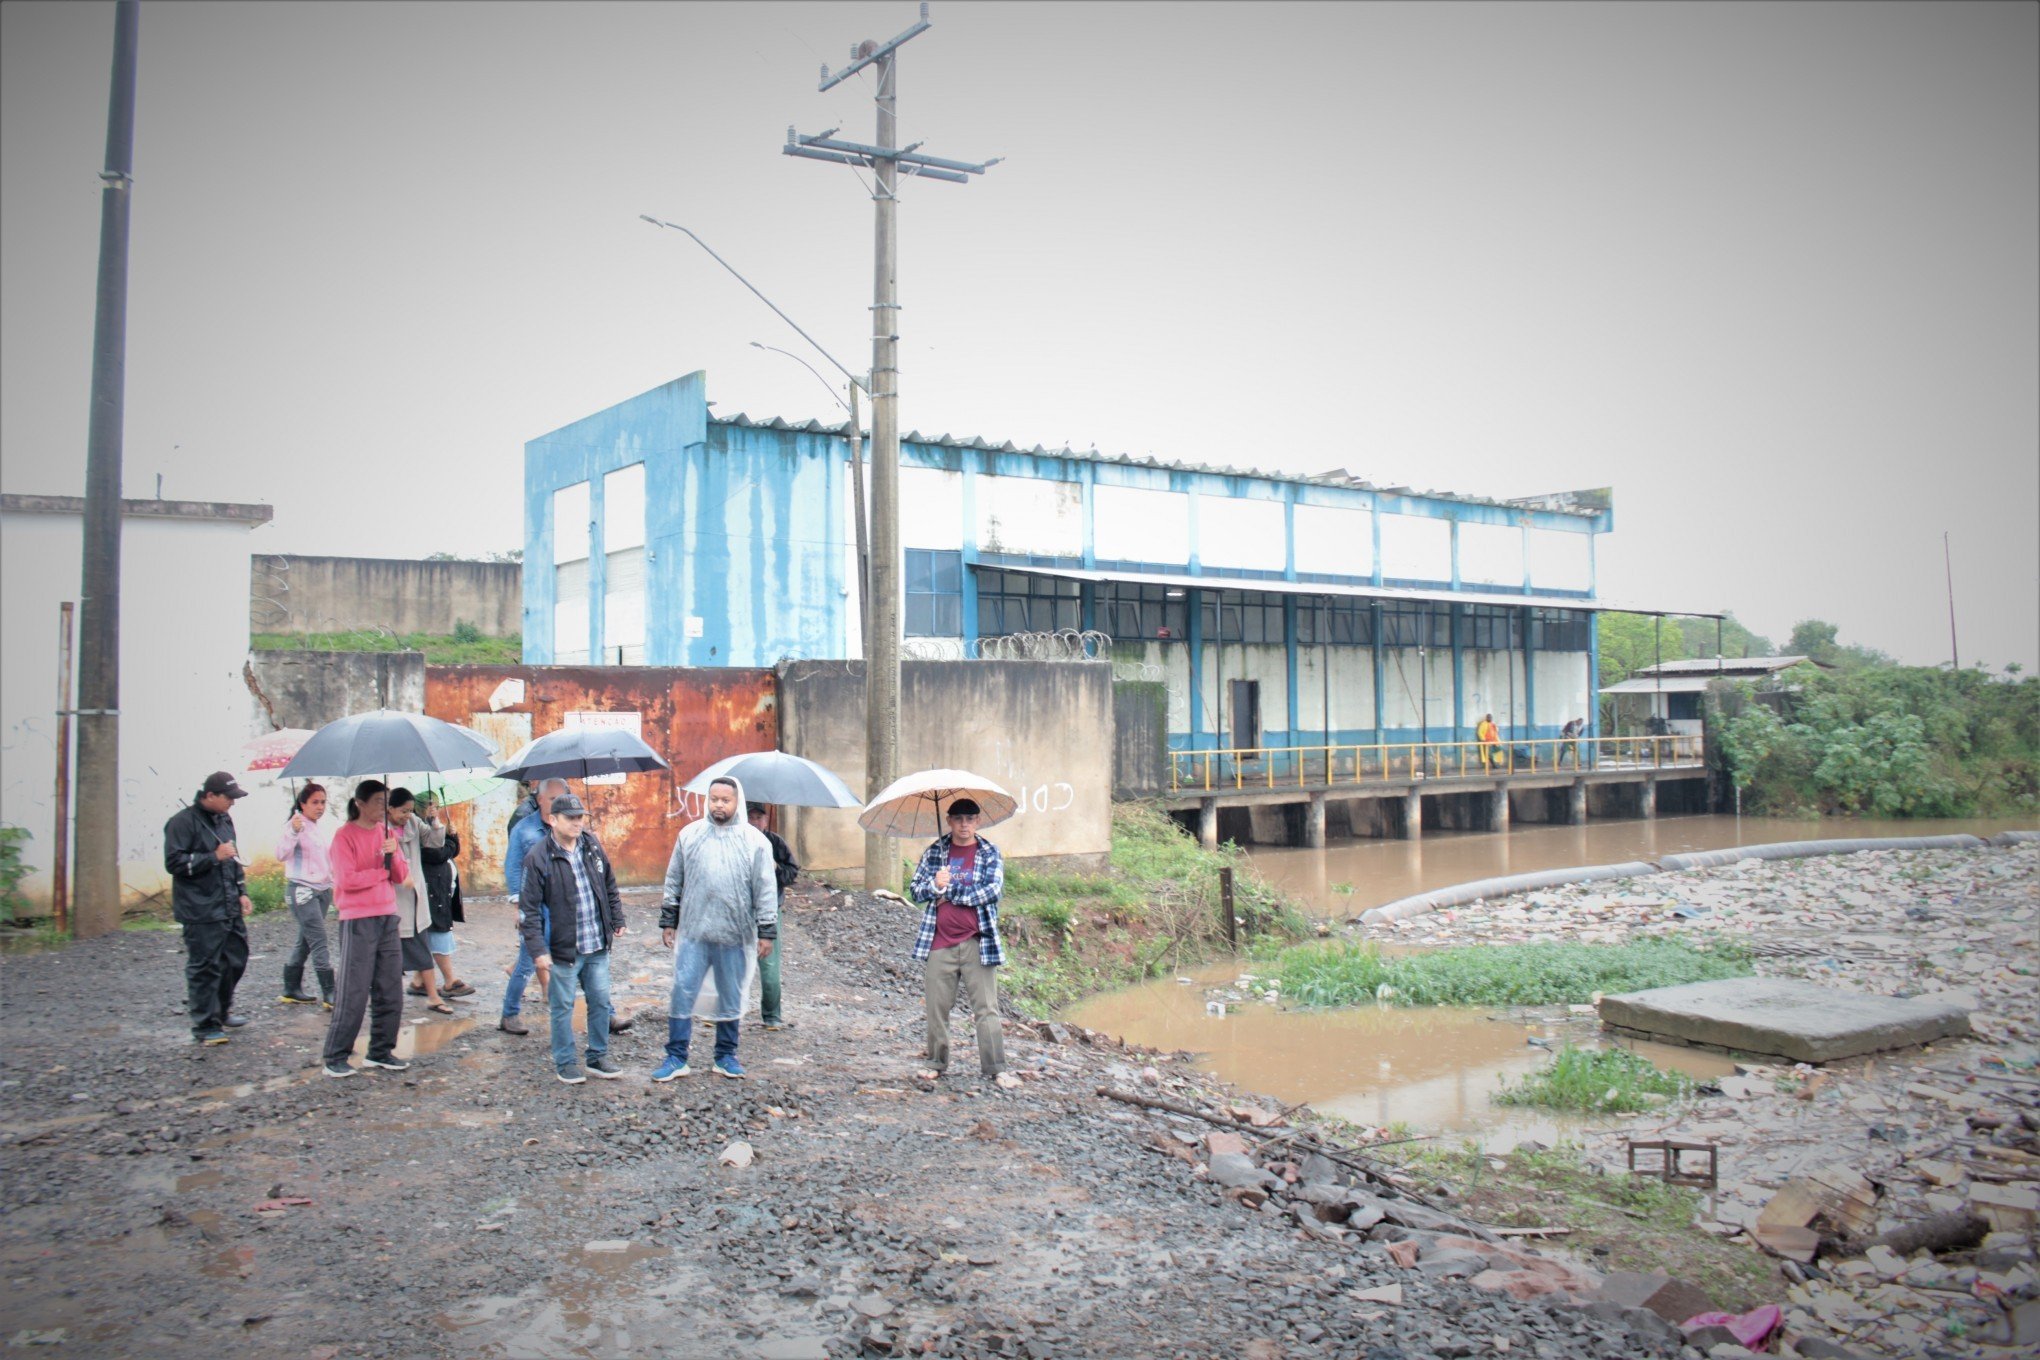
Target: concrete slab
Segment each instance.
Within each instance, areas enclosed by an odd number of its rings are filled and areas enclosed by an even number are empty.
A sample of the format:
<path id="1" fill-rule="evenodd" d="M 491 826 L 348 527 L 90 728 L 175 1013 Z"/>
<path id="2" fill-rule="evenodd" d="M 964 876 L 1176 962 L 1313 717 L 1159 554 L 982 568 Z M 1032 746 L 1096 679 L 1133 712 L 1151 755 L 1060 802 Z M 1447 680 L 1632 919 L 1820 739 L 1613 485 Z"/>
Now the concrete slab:
<path id="1" fill-rule="evenodd" d="M 1847 992 L 1795 979 L 1743 978 L 1696 983 L 1604 997 L 1598 1007 L 1603 1027 L 1653 1039 L 1818 1064 L 1881 1051 L 1903 1048 L 1970 1033 L 1967 1007 L 1931 998 L 1899 999 Z"/>

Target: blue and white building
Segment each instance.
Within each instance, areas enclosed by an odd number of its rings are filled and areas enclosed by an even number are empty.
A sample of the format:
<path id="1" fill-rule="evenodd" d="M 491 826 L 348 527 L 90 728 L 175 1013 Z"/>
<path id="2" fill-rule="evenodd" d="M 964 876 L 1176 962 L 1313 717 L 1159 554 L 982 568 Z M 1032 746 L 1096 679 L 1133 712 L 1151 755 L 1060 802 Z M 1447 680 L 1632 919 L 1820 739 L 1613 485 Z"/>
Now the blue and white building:
<path id="1" fill-rule="evenodd" d="M 1510 738 L 1552 737 L 1572 716 L 1595 722 L 1595 538 L 1613 528 L 1612 494 L 1604 490 L 1504 501 L 1372 485 L 1341 472 L 1304 477 L 908 434 L 902 441 L 900 483 L 905 626 L 911 651 L 963 656 L 1005 635 L 1089 630 L 1109 637 L 1111 655 L 1167 682 L 1171 744 L 1180 749 L 1465 740 L 1487 712 Z M 845 428 L 712 415 L 699 371 L 529 441 L 525 461 L 524 658 L 531 663 L 767 667 L 782 659 L 861 656 L 852 489 Z"/>

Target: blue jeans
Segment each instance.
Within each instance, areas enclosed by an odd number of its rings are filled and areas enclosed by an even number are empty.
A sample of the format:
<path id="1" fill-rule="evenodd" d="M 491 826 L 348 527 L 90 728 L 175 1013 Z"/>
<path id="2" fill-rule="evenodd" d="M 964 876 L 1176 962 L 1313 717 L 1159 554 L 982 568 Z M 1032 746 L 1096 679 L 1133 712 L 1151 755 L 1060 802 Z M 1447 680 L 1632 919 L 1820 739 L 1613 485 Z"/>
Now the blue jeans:
<path id="1" fill-rule="evenodd" d="M 669 1000 L 669 1037 L 665 1052 L 682 1063 L 687 1060 L 692 1030 L 692 1012 L 704 978 L 713 972 L 718 994 L 715 1057 L 724 1057 L 736 1053 L 748 958 L 745 944 L 719 945 L 682 939 L 676 952 L 674 980 Z"/>
<path id="2" fill-rule="evenodd" d="M 501 1014 L 506 1018 L 520 1014 L 522 1000 L 527 986 L 535 972 L 535 962 L 524 946 L 520 929 L 519 937 L 520 941 L 519 952 L 508 980 Z M 541 908 L 542 936 L 549 939 L 549 910 Z"/>
<path id="3" fill-rule="evenodd" d="M 610 953 L 607 949 L 579 956 L 574 963 L 552 962 L 548 995 L 553 1063 L 557 1068 L 570 1066 L 576 1061 L 571 1023 L 577 981 L 587 1000 L 587 1057 L 591 1060 L 606 1054 L 612 1010 L 610 996 Z"/>

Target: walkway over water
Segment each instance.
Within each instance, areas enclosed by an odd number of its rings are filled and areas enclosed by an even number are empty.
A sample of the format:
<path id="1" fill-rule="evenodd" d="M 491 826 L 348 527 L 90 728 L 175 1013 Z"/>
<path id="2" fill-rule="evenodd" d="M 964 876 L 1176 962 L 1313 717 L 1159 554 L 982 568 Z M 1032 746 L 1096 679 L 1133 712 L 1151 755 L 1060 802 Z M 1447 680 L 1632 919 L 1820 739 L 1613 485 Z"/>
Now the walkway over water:
<path id="1" fill-rule="evenodd" d="M 1200 841 L 1216 846 L 1220 809 L 1248 808 L 1257 841 L 1324 846 L 1328 804 L 1340 805 L 1356 834 L 1419 838 L 1429 799 L 1433 826 L 1502 831 L 1511 823 L 1511 792 L 1542 793 L 1555 810 L 1557 796 L 1564 796 L 1563 814 L 1530 818 L 1583 824 L 1594 803 L 1625 816 L 1655 817 L 1660 781 L 1704 781 L 1707 772 L 1698 735 L 1676 735 L 1475 742 L 1389 743 L 1171 751 L 1170 787 L 1161 800 L 1171 810 L 1197 809 Z M 1284 808 L 1295 805 L 1304 809 L 1300 835 L 1291 833 Z"/>

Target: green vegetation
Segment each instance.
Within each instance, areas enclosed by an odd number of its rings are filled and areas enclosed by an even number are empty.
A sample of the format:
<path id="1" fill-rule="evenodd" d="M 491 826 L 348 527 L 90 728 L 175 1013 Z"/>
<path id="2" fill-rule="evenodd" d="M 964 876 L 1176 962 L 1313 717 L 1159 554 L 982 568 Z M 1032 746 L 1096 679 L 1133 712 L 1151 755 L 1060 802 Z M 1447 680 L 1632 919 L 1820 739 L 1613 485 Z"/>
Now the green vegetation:
<path id="1" fill-rule="evenodd" d="M 1599 684 L 1610 685 L 1627 678 L 1637 670 L 1656 664 L 1659 660 L 1712 659 L 1717 653 L 1717 630 L 1713 619 L 1686 619 L 1614 612 L 1598 614 Z M 1729 615 L 1721 621 L 1719 654 L 1731 658 L 1774 655 L 1775 649 L 1770 640 L 1753 633 Z M 1788 647 L 1786 654 L 1796 654 Z"/>
<path id="2" fill-rule="evenodd" d="M 521 635 L 504 638 L 486 637 L 472 624 L 460 620 L 453 635 L 415 633 L 399 635 L 383 630 L 361 630 L 321 633 L 256 633 L 250 638 L 253 650 L 305 650 L 370 652 L 391 651 L 422 651 L 428 664 L 516 664 L 522 660 Z"/>
<path id="3" fill-rule="evenodd" d="M 29 903 L 17 886 L 29 871 L 22 859 L 22 845 L 33 836 L 26 828 L 10 825 L 0 825 L 0 919 L 11 920 L 25 916 Z"/>
<path id="4" fill-rule="evenodd" d="M 1744 811 L 1780 814 L 1803 813 L 1915 817 L 2024 814 L 2040 808 L 2040 680 L 1967 671 L 1867 664 L 1831 673 L 1800 666 L 1788 674 L 1798 690 L 1787 697 L 1784 716 L 1736 684 L 1718 684 L 1708 691 L 1709 727 L 1718 737 L 1720 764 L 1743 794 Z"/>
<path id="5" fill-rule="evenodd" d="M 1336 1007 L 1377 1000 L 1400 1006 L 1585 1004 L 1596 992 L 1613 993 L 1750 974 L 1747 959 L 1725 948 L 1697 949 L 1673 939 L 1647 939 L 1620 945 L 1546 943 L 1462 947 L 1402 956 L 1383 955 L 1373 944 L 1336 943 L 1305 945 L 1285 951 L 1278 962 L 1282 996 L 1291 1004 L 1304 1007 Z"/>
<path id="6" fill-rule="evenodd" d="M 1598 1270 L 1663 1271 L 1701 1286 L 1723 1309 L 1740 1312 L 1777 1299 L 1785 1288 L 1769 1258 L 1741 1244 L 1717 1239 L 1693 1225 L 1700 1197 L 1697 1191 L 1667 1184 L 1653 1175 L 1606 1173 L 1585 1161 L 1578 1148 L 1565 1143 L 1549 1150 L 1533 1146 L 1495 1158 L 1474 1147 L 1447 1150 L 1420 1143 L 1379 1149 L 1370 1155 L 1401 1166 L 1416 1176 L 1418 1193 L 1444 1198 L 1479 1221 L 1500 1226 L 1539 1226 L 1571 1229 L 1571 1242 L 1607 1250 L 1593 1262 Z"/>
<path id="7" fill-rule="evenodd" d="M 1115 803 L 1109 871 L 1099 876 L 1013 868 L 1008 874 L 1000 921 L 1010 949 L 1002 986 L 1024 1012 L 1044 1017 L 1086 995 L 1125 986 L 1220 956 L 1228 951 L 1220 911 L 1219 869 L 1235 870 L 1235 903 L 1243 951 L 1267 951 L 1308 935 L 1312 929 L 1298 909 L 1262 880 L 1237 846 L 1208 853 L 1156 806 Z"/>
<path id="8" fill-rule="evenodd" d="M 1682 1074 L 1665 1072 L 1639 1056 L 1622 1049 L 1584 1049 L 1569 1044 L 1559 1048 L 1552 1064 L 1502 1088 L 1493 1098 L 1494 1103 L 1591 1113 L 1639 1111 L 1655 1107 L 1663 1098 L 1684 1096 L 1692 1089 L 1692 1082 Z"/>
<path id="9" fill-rule="evenodd" d="M 250 874 L 245 883 L 253 914 L 264 914 L 284 907 L 287 888 L 285 872 L 281 865 L 270 865 L 261 870 Z"/>

